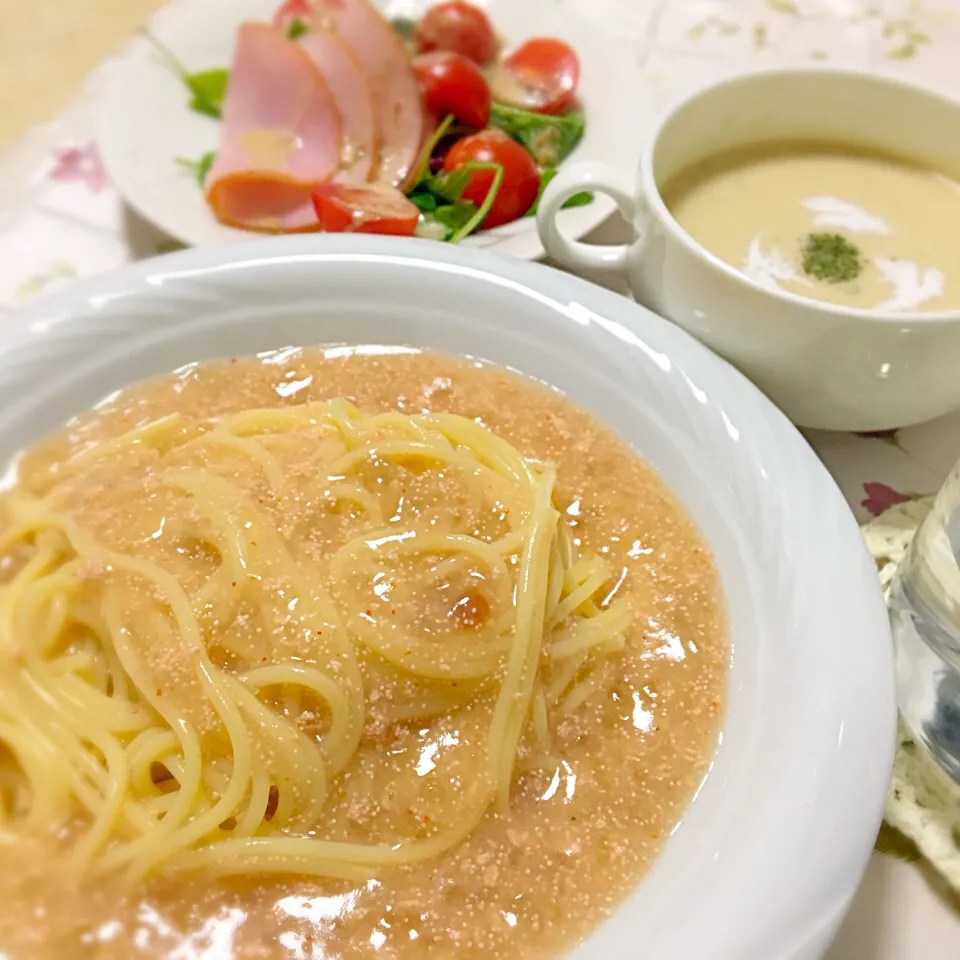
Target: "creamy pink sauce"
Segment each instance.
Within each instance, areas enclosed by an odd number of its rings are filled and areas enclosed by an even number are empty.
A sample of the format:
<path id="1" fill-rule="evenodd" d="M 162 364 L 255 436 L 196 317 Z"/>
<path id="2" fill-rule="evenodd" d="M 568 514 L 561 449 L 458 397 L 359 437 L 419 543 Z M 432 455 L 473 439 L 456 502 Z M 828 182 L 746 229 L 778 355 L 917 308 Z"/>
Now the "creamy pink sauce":
<path id="1" fill-rule="evenodd" d="M 515 782 L 509 816 L 488 814 L 468 839 L 434 860 L 384 871 L 368 883 L 321 882 L 303 878 L 153 881 L 131 891 L 114 882 L 70 876 L 54 844 L 16 839 L 0 845 L 0 947 L 11 960 L 77 958 L 410 958 L 449 956 L 495 960 L 555 956 L 604 921 L 643 877 L 707 771 L 717 743 L 729 656 L 720 587 L 712 556 L 690 518 L 656 473 L 608 429 L 553 390 L 496 368 L 432 354 L 326 357 L 320 352 L 283 352 L 262 360 L 200 365 L 126 391 L 27 454 L 21 464 L 21 484 L 42 494 L 54 463 L 144 422 L 179 410 L 203 418 L 260 406 L 285 406 L 323 398 L 348 397 L 366 411 L 447 411 L 479 419 L 527 455 L 557 463 L 558 505 L 582 550 L 599 552 L 617 573 L 611 588 L 631 603 L 635 617 L 623 652 L 614 656 L 604 684 L 576 713 L 552 724 L 557 768 L 522 773 Z M 379 767 L 387 754 L 392 770 L 428 767 L 444 734 L 459 723 L 470 741 L 464 713 L 412 723 L 377 723 L 373 705 L 365 752 L 371 788 L 365 804 L 345 790 L 329 800 L 331 823 L 353 817 L 369 835 L 399 829 L 419 798 L 400 809 L 375 791 Z M 122 548 L 128 530 L 153 525 L 156 518 L 139 515 L 142 483 L 90 472 L 65 499 L 64 510 Z M 320 565 L 339 536 L 335 530 L 308 545 Z M 440 507 L 454 493 L 428 484 L 417 494 Z M 474 756 L 467 751 L 450 768 L 468 784 Z M 394 704 L 399 691 L 386 685 L 371 700 Z M 489 707 L 489 695 L 475 692 L 477 716 Z M 293 479 L 299 467 L 293 454 L 284 468 Z M 451 776 L 450 802 L 455 808 L 459 787 Z M 414 781 L 428 790 L 429 775 Z"/>

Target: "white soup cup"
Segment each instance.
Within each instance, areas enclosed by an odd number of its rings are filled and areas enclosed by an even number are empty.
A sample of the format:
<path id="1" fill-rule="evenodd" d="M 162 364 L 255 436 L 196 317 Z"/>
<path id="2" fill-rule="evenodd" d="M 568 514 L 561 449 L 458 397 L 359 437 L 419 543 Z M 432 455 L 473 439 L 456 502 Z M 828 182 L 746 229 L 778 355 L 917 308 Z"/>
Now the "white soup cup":
<path id="1" fill-rule="evenodd" d="M 638 177 L 603 162 L 583 162 L 561 169 L 542 196 L 537 222 L 546 252 L 561 265 L 578 272 L 604 270 L 626 279 L 636 299 L 690 332 L 744 372 L 800 426 L 837 430 L 871 431 L 921 422 L 960 407 L 960 312 L 899 313 L 846 308 L 762 287 L 708 251 L 678 225 L 662 199 L 660 187 L 680 170 L 727 149 L 764 142 L 802 139 L 836 142 L 909 158 L 960 181 L 960 103 L 903 81 L 858 72 L 819 68 L 796 68 L 744 74 L 703 89 L 673 108 L 659 123 L 641 155 Z M 560 231 L 556 214 L 571 195 L 586 190 L 609 195 L 632 226 L 633 238 L 628 244 L 596 246 L 572 240 Z"/>

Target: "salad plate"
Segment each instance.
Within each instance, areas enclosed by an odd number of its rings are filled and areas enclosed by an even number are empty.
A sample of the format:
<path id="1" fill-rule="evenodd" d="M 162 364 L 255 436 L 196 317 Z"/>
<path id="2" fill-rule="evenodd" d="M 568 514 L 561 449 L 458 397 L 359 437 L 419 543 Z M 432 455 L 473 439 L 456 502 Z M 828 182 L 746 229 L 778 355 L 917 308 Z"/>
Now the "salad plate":
<path id="1" fill-rule="evenodd" d="M 222 121 L 190 108 L 191 92 L 169 57 L 171 53 L 189 75 L 231 66 L 240 25 L 249 21 L 271 22 L 279 0 L 199 0 L 187 7 L 181 6 L 156 19 L 150 32 L 131 45 L 102 104 L 99 119 L 99 145 L 109 173 L 126 202 L 148 221 L 187 246 L 227 243 L 250 237 L 251 232 L 218 221 L 198 181 L 196 163 L 219 148 Z M 575 50 L 581 69 L 575 104 L 585 117 L 584 134 L 566 161 L 595 157 L 632 167 L 655 117 L 652 98 L 641 78 L 636 49 L 616 37 L 616 23 L 598 19 L 580 4 L 543 0 L 516 4 L 501 0 L 478 0 L 506 50 L 534 37 L 548 35 L 563 41 Z M 534 216 L 523 216 L 502 225 L 477 231 L 461 241 L 525 260 L 543 256 Z M 579 206 L 562 211 L 562 226 L 567 235 L 581 237 L 604 221 L 615 209 L 609 198 L 596 196 Z M 390 22 L 418 21 L 433 4 L 430 0 L 371 0 Z"/>

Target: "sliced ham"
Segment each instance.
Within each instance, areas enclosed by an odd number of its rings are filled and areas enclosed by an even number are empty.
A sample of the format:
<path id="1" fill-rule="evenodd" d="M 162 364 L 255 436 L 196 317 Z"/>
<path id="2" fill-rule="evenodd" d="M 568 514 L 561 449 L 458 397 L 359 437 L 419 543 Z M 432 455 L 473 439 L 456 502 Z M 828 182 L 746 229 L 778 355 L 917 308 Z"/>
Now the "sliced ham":
<path id="1" fill-rule="evenodd" d="M 406 185 L 412 175 L 424 132 L 425 118 L 420 91 L 406 49 L 393 27 L 368 0 L 311 0 L 313 11 L 310 30 L 334 32 L 347 46 L 366 75 L 373 96 L 380 136 L 379 162 L 373 180 L 392 185 Z"/>
<path id="2" fill-rule="evenodd" d="M 374 111 L 374 101 L 366 75 L 348 46 L 338 35 L 324 30 L 315 30 L 304 35 L 300 40 L 301 46 L 323 75 L 342 118 L 342 134 L 340 170 L 334 179 L 344 183 L 356 183 L 369 180 L 378 165 L 379 136 L 377 118 Z"/>
<path id="3" fill-rule="evenodd" d="M 339 169 L 341 148 L 341 119 L 335 100 L 316 64 L 299 45 L 286 38 L 282 31 L 268 24 L 249 22 L 240 27 L 224 106 L 221 141 L 216 160 L 206 180 L 206 198 L 220 220 L 236 227 L 265 232 L 291 232 L 319 229 L 311 198 L 312 187 L 329 179 Z"/>

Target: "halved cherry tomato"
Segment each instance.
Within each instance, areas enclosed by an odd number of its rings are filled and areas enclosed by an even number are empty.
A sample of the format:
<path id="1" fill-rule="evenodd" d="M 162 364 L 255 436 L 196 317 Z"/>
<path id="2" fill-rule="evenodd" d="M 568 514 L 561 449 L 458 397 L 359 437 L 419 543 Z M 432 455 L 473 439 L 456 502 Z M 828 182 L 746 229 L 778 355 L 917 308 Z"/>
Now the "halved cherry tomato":
<path id="1" fill-rule="evenodd" d="M 463 0 L 450 0 L 430 8 L 415 27 L 414 39 L 419 52 L 445 51 L 458 53 L 483 66 L 491 62 L 497 55 L 498 43 L 492 24 L 483 11 L 474 5 Z"/>
<path id="2" fill-rule="evenodd" d="M 529 39 L 505 58 L 492 81 L 492 88 L 496 99 L 527 110 L 548 114 L 558 114 L 569 108 L 573 101 L 579 79 L 579 58 L 569 45 L 557 39 L 545 37 Z"/>
<path id="3" fill-rule="evenodd" d="M 414 234 L 419 218 L 419 210 L 397 189 L 388 185 L 368 184 L 361 186 L 352 186 L 344 184 L 326 183 L 314 187 L 312 199 L 322 229 L 327 232 L 350 232 L 410 236 Z"/>
<path id="4" fill-rule="evenodd" d="M 499 130 L 489 130 L 468 136 L 457 142 L 446 155 L 443 169 L 447 174 L 472 161 L 501 164 L 504 172 L 501 185 L 491 208 L 481 224 L 482 228 L 490 228 L 515 220 L 524 215 L 536 199 L 540 180 L 537 167 L 529 153 L 515 141 Z M 485 200 L 494 180 L 494 170 L 477 170 L 471 174 L 470 180 L 461 195 L 461 199 L 471 201 L 479 207 Z"/>
<path id="5" fill-rule="evenodd" d="M 427 108 L 437 119 L 452 113 L 462 124 L 482 130 L 489 121 L 492 97 L 483 74 L 473 61 L 457 53 L 436 52 L 419 56 L 413 60 L 413 69 L 424 96 Z"/>

